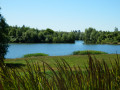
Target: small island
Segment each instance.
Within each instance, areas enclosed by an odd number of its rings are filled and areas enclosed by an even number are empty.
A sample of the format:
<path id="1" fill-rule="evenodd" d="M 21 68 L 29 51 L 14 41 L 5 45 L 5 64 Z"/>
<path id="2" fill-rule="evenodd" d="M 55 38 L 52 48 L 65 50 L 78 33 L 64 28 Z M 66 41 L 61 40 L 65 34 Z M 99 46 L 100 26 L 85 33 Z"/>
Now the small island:
<path id="1" fill-rule="evenodd" d="M 28 57 L 32 57 L 45 56 L 50 56 L 48 54 L 40 53 L 35 53 L 31 54 L 27 54 L 23 56 L 24 58 Z"/>
<path id="2" fill-rule="evenodd" d="M 75 51 L 74 50 L 73 55 L 91 55 L 104 54 L 108 54 L 108 53 L 100 51 L 88 50 L 84 50 L 86 51 Z"/>

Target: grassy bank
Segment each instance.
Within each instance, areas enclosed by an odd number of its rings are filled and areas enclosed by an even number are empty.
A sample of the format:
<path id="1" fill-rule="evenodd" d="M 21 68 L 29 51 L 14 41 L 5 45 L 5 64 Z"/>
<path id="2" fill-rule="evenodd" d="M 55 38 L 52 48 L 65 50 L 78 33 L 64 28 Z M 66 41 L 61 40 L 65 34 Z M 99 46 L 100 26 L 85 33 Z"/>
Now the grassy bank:
<path id="1" fill-rule="evenodd" d="M 94 55 L 99 54 L 108 54 L 106 52 L 98 51 L 90 50 L 87 50 L 83 51 L 75 51 L 74 50 L 73 55 L 86 55 L 90 54 Z"/>
<path id="2" fill-rule="evenodd" d="M 88 55 L 71 55 L 69 56 L 43 56 L 31 57 L 25 58 L 11 59 L 6 59 L 5 62 L 7 64 L 10 66 L 10 65 L 13 66 L 17 66 L 15 67 L 19 66 L 23 66 L 21 67 L 26 68 L 25 64 L 26 66 L 26 61 L 24 60 L 27 60 L 31 65 L 32 62 L 37 63 L 35 62 L 39 63 L 40 66 L 42 66 L 42 65 L 41 61 L 45 61 L 46 62 L 54 68 L 56 68 L 54 65 L 56 60 L 62 61 L 60 60 L 63 59 L 67 61 L 72 68 L 74 65 L 78 65 L 83 69 L 85 69 L 85 65 L 84 67 L 85 63 L 87 66 L 88 62 Z M 116 55 L 114 54 L 105 54 L 101 55 L 95 55 L 96 58 L 101 61 L 104 59 L 109 66 L 110 64 L 110 59 L 115 59 L 116 57 Z M 94 55 L 91 56 L 94 58 Z"/>

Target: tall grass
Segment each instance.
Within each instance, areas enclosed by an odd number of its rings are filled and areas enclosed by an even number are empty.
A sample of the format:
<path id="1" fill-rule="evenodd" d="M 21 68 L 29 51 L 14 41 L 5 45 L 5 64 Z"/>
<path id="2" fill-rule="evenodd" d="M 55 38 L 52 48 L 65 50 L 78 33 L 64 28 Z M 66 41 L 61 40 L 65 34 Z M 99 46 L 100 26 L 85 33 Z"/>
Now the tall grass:
<path id="1" fill-rule="evenodd" d="M 20 70 L 6 67 L 5 65 L 2 65 L 0 69 L 0 88 L 2 88 L 4 90 L 116 90 L 120 89 L 120 67 L 119 58 L 118 56 L 115 60 L 114 59 L 115 63 L 111 63 L 111 68 L 109 68 L 107 64 L 104 60 L 102 61 L 100 61 L 95 58 L 93 58 L 89 55 L 88 54 L 89 59 L 88 63 L 88 67 L 86 64 L 86 68 L 87 69 L 83 70 L 78 66 L 70 67 L 70 65 L 64 60 L 62 59 L 61 61 L 63 62 L 60 62 L 56 60 L 55 67 L 56 65 L 57 70 L 53 69 L 50 65 L 43 61 L 40 62 L 43 64 L 41 68 L 39 64 L 40 63 L 34 63 L 31 65 L 27 60 L 26 63 L 27 69 L 20 68 Z M 45 70 L 48 69 L 51 71 L 49 73 Z M 20 71 L 21 69 L 22 73 Z"/>
<path id="2" fill-rule="evenodd" d="M 75 51 L 74 50 L 73 55 L 82 55 L 95 54 L 108 54 L 106 52 L 98 51 L 90 50 L 87 50 L 83 51 Z"/>

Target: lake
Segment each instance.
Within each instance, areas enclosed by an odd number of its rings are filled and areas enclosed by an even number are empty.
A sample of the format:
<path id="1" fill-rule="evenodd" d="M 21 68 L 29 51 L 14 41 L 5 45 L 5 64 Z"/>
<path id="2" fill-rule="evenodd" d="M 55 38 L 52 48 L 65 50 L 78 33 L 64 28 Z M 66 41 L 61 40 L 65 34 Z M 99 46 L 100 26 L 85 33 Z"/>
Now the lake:
<path id="1" fill-rule="evenodd" d="M 33 44 L 9 44 L 8 52 L 7 53 L 5 57 L 8 58 L 20 58 L 24 56 L 22 55 L 33 53 L 42 53 L 49 54 L 51 56 L 60 56 L 67 55 L 71 55 L 73 51 L 82 50 L 94 50 L 108 52 L 106 53 L 112 54 L 118 52 L 116 53 L 120 54 L 120 45 L 116 45 L 100 44 L 84 44 L 84 41 L 75 41 L 75 43 L 73 44 L 68 44 L 70 43 L 65 44 L 61 43 L 55 44 L 56 43 L 52 44 L 45 43 Z"/>

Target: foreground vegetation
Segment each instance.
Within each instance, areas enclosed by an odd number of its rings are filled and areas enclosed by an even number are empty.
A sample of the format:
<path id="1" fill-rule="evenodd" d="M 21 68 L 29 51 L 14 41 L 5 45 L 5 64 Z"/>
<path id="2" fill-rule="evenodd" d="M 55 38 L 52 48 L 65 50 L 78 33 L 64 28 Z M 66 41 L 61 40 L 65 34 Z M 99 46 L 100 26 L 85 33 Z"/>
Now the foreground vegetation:
<path id="1" fill-rule="evenodd" d="M 106 52 L 98 51 L 90 50 L 87 50 L 83 51 L 75 51 L 74 50 L 73 55 L 84 55 L 93 54 L 91 55 L 100 54 L 108 54 Z"/>
<path id="2" fill-rule="evenodd" d="M 90 56 L 87 56 L 87 60 L 89 60 L 87 65 L 84 64 L 84 70 L 79 64 L 78 66 L 69 64 L 70 63 L 65 61 L 67 60 L 56 60 L 55 67 L 56 68 L 52 67 L 50 63 L 46 61 L 40 61 L 42 65 L 41 67 L 40 63 L 34 62 L 31 64 L 27 59 L 26 64 L 26 68 L 19 68 L 20 70 L 11 68 L 7 68 L 9 67 L 3 65 L 1 68 L 0 75 L 0 88 L 6 90 L 9 88 L 9 89 L 28 90 L 79 90 L 77 89 L 84 90 L 116 90 L 120 89 L 120 69 L 119 56 L 113 55 L 110 55 L 110 57 L 112 56 L 112 60 L 107 60 L 104 57 L 104 60 L 99 60 L 101 55 L 97 55 L 96 59 Z M 70 56 L 70 58 L 75 57 L 76 57 L 79 59 L 77 56 Z M 66 56 L 62 58 L 68 58 L 68 56 Z M 45 70 L 49 69 L 49 73 Z M 116 59 L 113 58 L 116 56 Z M 108 66 L 108 61 L 109 61 L 109 65 Z M 83 57 L 86 56 L 85 54 Z M 20 72 L 21 69 L 22 73 Z M 109 66 L 110 64 L 110 68 Z"/>
<path id="3" fill-rule="evenodd" d="M 1 6 L 0 9 L 0 63 L 4 63 L 4 61 L 3 60 L 5 55 L 7 51 L 9 39 L 7 29 L 9 27 L 5 20 L 6 19 L 2 16 L 1 11 Z"/>

